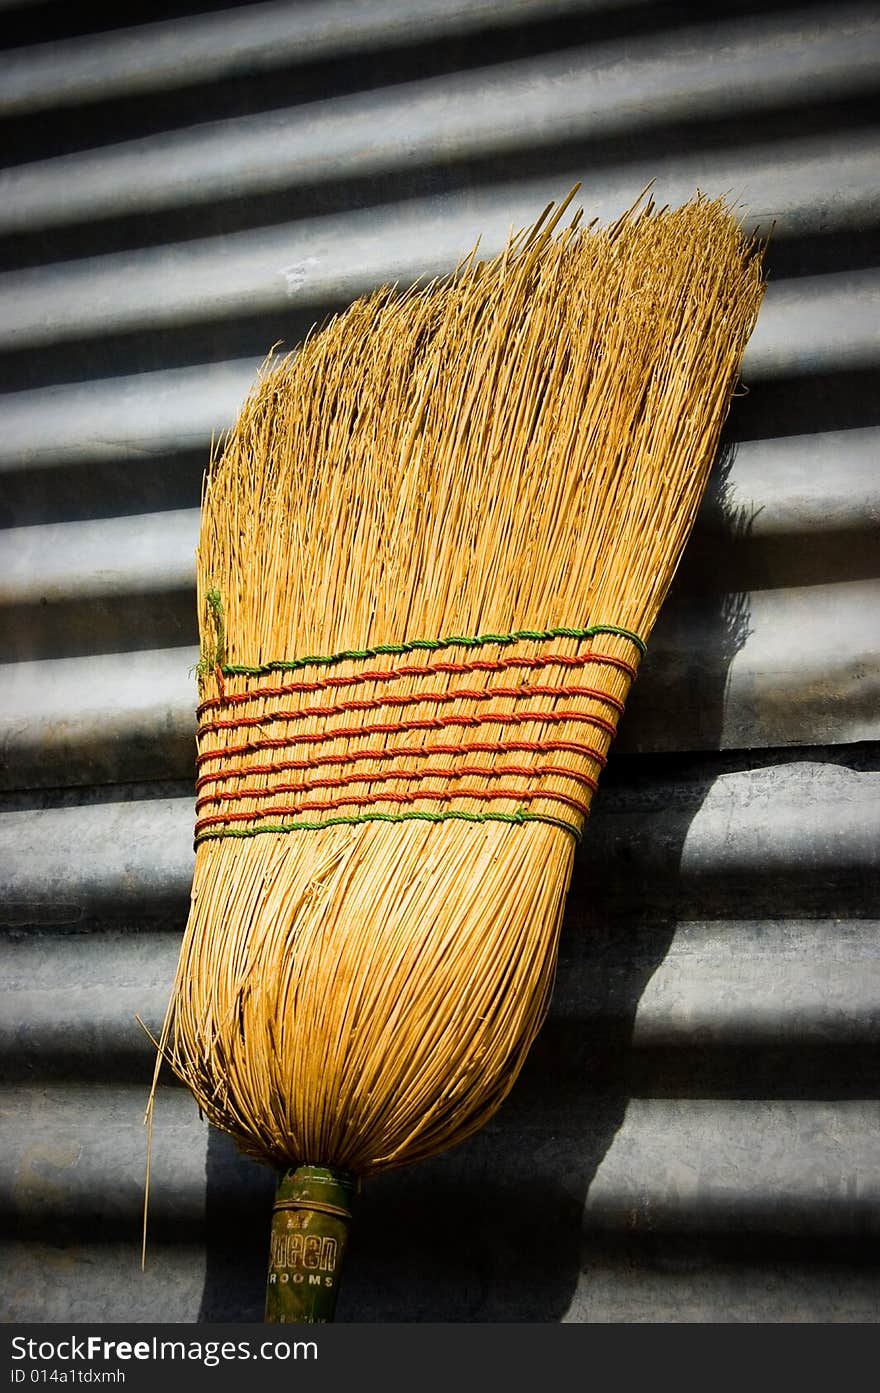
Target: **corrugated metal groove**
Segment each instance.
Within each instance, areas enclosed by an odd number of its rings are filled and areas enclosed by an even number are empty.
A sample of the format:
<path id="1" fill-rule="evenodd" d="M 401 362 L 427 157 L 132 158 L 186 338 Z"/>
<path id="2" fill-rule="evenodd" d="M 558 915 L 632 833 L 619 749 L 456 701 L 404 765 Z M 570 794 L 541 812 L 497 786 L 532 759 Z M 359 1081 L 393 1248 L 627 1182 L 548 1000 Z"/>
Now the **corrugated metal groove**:
<path id="1" fill-rule="evenodd" d="M 162 22 L 114 34 L 74 38 L 62 46 L 23 52 L 9 63 L 0 88 L 0 114 L 118 97 L 135 89 L 153 94 L 161 89 L 227 78 L 238 69 L 249 75 L 293 61 L 305 63 L 327 55 L 337 58 L 350 49 L 360 53 L 391 46 L 396 41 L 431 41 L 450 31 L 457 37 L 471 30 L 510 24 L 511 7 L 502 0 L 423 0 L 415 7 L 399 0 L 372 0 L 368 7 L 344 0 L 293 7 L 281 0 L 166 23 Z M 634 6 L 639 0 L 520 0 L 516 17 L 520 22 L 598 9 Z"/>
<path id="2" fill-rule="evenodd" d="M 395 0 L 164 6 L 164 22 L 136 0 L 109 31 L 95 8 L 0 0 L 6 31 L 0 90 L 7 168 L 0 173 L 0 683 L 0 932 L 6 969 L 0 995 L 0 1200 L 9 1320 L 260 1320 L 269 1176 L 205 1126 L 182 1088 L 162 1084 L 154 1139 L 150 1263 L 141 1277 L 138 1246 L 153 1045 L 172 977 L 192 869 L 196 540 L 200 477 L 211 437 L 229 424 L 270 344 L 288 344 L 363 289 L 450 269 L 480 232 L 487 252 L 578 179 L 589 215 L 614 217 L 653 178 L 658 202 L 680 202 L 698 187 L 737 198 L 749 223 L 773 228 L 768 292 L 707 500 L 631 700 L 574 874 L 552 1011 L 509 1103 L 483 1132 L 453 1153 L 368 1186 L 340 1317 L 359 1320 L 876 1320 L 880 994 L 876 888 L 880 842 L 878 275 L 877 93 L 880 31 L 874 6 L 719 1 L 712 7 L 641 0 Z"/>
<path id="3" fill-rule="evenodd" d="M 878 78 L 877 21 L 859 8 L 839 11 L 793 35 L 788 19 L 778 16 L 731 25 L 721 46 L 717 26 L 700 26 L 679 36 L 677 64 L 671 62 L 666 38 L 587 47 L 562 54 L 362 94 L 146 138 L 98 152 L 78 153 L 7 171 L 0 181 L 6 204 L 0 212 L 0 233 L 173 208 L 179 213 L 189 205 L 228 199 L 231 187 L 238 200 L 289 187 L 368 177 L 475 157 L 485 158 L 562 141 L 592 140 L 632 129 L 651 133 L 658 124 L 684 118 L 693 124 L 741 110 L 746 95 L 753 108 L 808 104 L 872 92 Z"/>
<path id="4" fill-rule="evenodd" d="M 870 904 L 867 893 L 880 861 L 880 784 L 875 747 L 861 747 L 868 752 L 855 761 L 844 749 L 767 755 L 761 768 L 743 755 L 695 758 L 693 767 L 667 756 L 653 775 L 646 757 L 618 758 L 618 779 L 610 772 L 579 863 L 604 871 L 590 894 L 596 902 L 634 917 L 671 901 L 677 913 L 712 917 L 727 913 L 726 903 L 736 895 L 736 917 L 754 917 L 774 906 L 819 915 L 829 895 L 836 895 L 835 907 Z M 188 787 L 148 790 L 126 790 L 13 795 L 0 815 L 0 841 L 6 865 L 2 897 L 7 918 L 22 925 L 59 922 L 87 927 L 96 921 L 147 918 L 151 912 L 184 914 L 192 869 L 192 794 Z"/>
<path id="5" fill-rule="evenodd" d="M 876 921 L 793 919 L 773 924 L 738 917 L 734 944 L 728 920 L 684 921 L 644 989 L 635 1016 L 628 1072 L 641 1075 L 640 1092 L 668 1094 L 670 1055 L 676 1056 L 675 1096 L 701 1096 L 711 1069 L 713 1086 L 739 1087 L 739 1096 L 750 1098 L 759 1068 L 764 1098 L 792 1087 L 792 1055 L 807 1055 L 807 1068 L 798 1075 L 811 1096 L 861 1096 L 878 1082 L 876 1049 L 880 1035 L 880 957 Z M 6 1082 L 70 1080 L 74 1058 L 81 1081 L 148 1083 L 156 1059 L 140 1018 L 155 1036 L 161 1025 L 180 942 L 176 930 L 150 929 L 146 919 L 135 927 L 82 934 L 47 930 L 36 943 L 22 931 L 3 940 L 8 975 L 0 1001 L 0 1038 Z M 569 1043 L 579 1030 L 595 1054 L 601 1036 L 613 1036 L 625 1018 L 625 1007 L 594 971 L 596 952 L 585 951 L 572 932 L 565 946 L 553 1009 L 539 1053 L 548 1062 L 563 1036 Z M 639 956 L 632 944 L 603 943 L 607 980 L 619 981 Z M 816 1060 L 836 1051 L 846 1060 L 846 1076 L 833 1067 L 816 1076 Z M 748 1057 L 750 1074 L 745 1080 L 737 1072 L 741 1056 Z M 528 1097 L 529 1114 L 537 1103 Z"/>
<path id="6" fill-rule="evenodd" d="M 341 215 L 132 253 L 127 252 L 7 274 L 0 279 L 4 331 L 2 343 L 5 352 L 70 338 L 81 340 L 97 334 L 156 329 L 167 323 L 185 325 L 236 314 L 279 312 L 293 299 L 298 307 L 334 305 L 376 284 L 446 271 L 471 249 L 473 224 L 485 226 L 486 252 L 502 244 L 510 222 L 526 223 L 529 209 L 560 192 L 560 181 L 518 184 L 513 209 L 506 189 L 476 198 L 452 196 L 364 213 Z M 876 316 L 860 304 L 863 294 L 876 295 L 876 270 L 773 286 L 759 337 L 750 351 L 756 372 L 822 365 L 822 356 L 802 357 L 801 340 L 816 344 L 822 328 L 837 322 L 828 311 L 841 299 L 844 313 L 856 306 L 855 347 L 846 349 L 859 360 L 876 355 Z M 807 197 L 794 164 L 789 189 L 792 225 L 805 212 L 796 205 Z M 673 190 L 687 192 L 702 175 L 683 164 L 670 177 Z M 777 206 L 780 198 L 777 149 L 765 160 Z M 618 202 L 622 188 L 593 193 L 593 206 Z M 627 180 L 630 190 L 644 188 L 644 167 Z M 730 177 L 744 179 L 745 167 L 731 168 Z M 749 185 L 761 185 L 752 162 Z M 793 312 L 798 318 L 786 335 L 785 324 Z M 781 217 L 778 235 L 790 233 Z M 804 184 L 814 171 L 806 166 Z"/>

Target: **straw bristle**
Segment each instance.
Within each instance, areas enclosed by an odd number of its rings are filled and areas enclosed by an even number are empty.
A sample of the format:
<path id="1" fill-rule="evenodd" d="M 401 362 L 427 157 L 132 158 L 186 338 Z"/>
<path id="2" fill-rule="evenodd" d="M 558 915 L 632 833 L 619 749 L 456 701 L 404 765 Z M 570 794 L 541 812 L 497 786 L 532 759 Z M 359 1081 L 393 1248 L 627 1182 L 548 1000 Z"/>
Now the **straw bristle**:
<path id="1" fill-rule="evenodd" d="M 637 663 L 694 519 L 762 292 L 760 257 L 723 203 L 700 198 L 676 211 L 641 208 L 607 229 L 544 225 L 515 237 L 502 255 L 414 292 L 381 291 L 356 303 L 286 360 L 266 369 L 206 482 L 198 566 L 203 652 L 199 839 L 192 906 L 163 1047 L 209 1118 L 252 1152 L 280 1163 L 313 1162 L 365 1174 L 433 1153 L 468 1135 L 492 1113 L 510 1088 L 547 1007 L 575 841 Z"/>

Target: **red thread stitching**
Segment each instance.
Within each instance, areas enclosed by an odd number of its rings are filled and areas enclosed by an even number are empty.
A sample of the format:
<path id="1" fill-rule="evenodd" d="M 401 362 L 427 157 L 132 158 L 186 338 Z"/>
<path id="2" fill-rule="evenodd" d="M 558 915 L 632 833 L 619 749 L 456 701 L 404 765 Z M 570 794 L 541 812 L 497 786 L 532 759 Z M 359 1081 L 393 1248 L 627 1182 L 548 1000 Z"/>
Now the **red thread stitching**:
<path id="1" fill-rule="evenodd" d="M 350 676 L 332 676 L 312 682 L 294 682 L 272 687 L 258 687 L 245 692 L 226 694 L 222 687 L 220 696 L 205 699 L 197 708 L 198 716 L 211 709 L 263 698 L 310 693 L 372 681 L 387 681 L 406 676 L 429 676 L 439 674 L 456 674 L 480 671 L 495 672 L 515 667 L 534 669 L 555 665 L 572 668 L 585 666 L 591 663 L 615 667 L 624 672 L 634 681 L 637 674 L 636 666 L 624 659 L 601 653 L 587 653 L 574 656 L 553 654 L 530 657 L 525 656 L 494 660 L 480 659 L 457 663 L 440 661 L 422 666 L 405 665 L 395 669 L 367 671 Z"/>
<path id="2" fill-rule="evenodd" d="M 476 727 L 484 724 L 519 725 L 531 722 L 557 724 L 569 721 L 588 724 L 607 733 L 612 737 L 616 734 L 616 724 L 597 715 L 571 710 L 560 711 L 505 713 L 486 712 L 480 715 L 453 715 L 421 718 L 402 722 L 376 722 L 357 727 L 346 727 L 310 733 L 300 733 L 293 737 L 262 739 L 200 752 L 196 762 L 198 766 L 208 760 L 270 749 L 286 748 L 294 744 L 317 744 L 339 739 L 352 739 L 374 734 L 393 734 L 421 730 L 440 730 L 450 727 Z M 238 723 L 229 723 L 233 728 Z"/>
<path id="3" fill-rule="evenodd" d="M 415 705 L 441 704 L 458 700 L 484 701 L 499 697 L 515 699 L 538 696 L 584 696 L 601 701 L 622 713 L 623 702 L 595 688 L 579 686 L 543 686 L 522 684 L 518 687 L 499 687 L 480 689 L 456 689 L 444 691 L 403 695 L 389 695 L 366 699 L 354 699 L 325 706 L 307 706 L 291 711 L 272 711 L 259 715 L 206 722 L 200 727 L 201 733 L 295 720 L 311 716 L 325 717 L 346 712 L 375 710 L 385 707 L 403 707 Z"/>
<path id="4" fill-rule="evenodd" d="M 576 780 L 596 792 L 598 787 L 596 780 L 580 771 L 563 766 L 539 765 L 533 767 L 518 765 L 498 766 L 463 766 L 458 769 L 431 768 L 420 770 L 409 769 L 380 771 L 370 771 L 331 778 L 323 778 L 291 784 L 278 784 L 269 788 L 249 788 L 206 794 L 196 802 L 196 811 L 209 804 L 290 793 L 297 794 L 319 789 L 341 788 L 354 784 L 396 780 L 415 781 L 436 778 L 452 780 L 471 775 L 489 778 L 502 777 L 509 774 L 527 777 L 556 775 Z M 454 796 L 461 796 L 457 791 Z"/>
<path id="5" fill-rule="evenodd" d="M 387 747 L 335 754 L 316 755 L 307 759 L 280 760 L 269 764 L 255 764 L 236 769 L 220 770 L 203 775 L 195 782 L 196 793 L 209 784 L 246 777 L 252 774 L 271 774 L 288 770 L 307 770 L 317 766 L 337 765 L 372 760 L 385 760 L 398 757 L 429 757 L 436 754 L 465 755 L 476 753 L 499 754 L 510 752 L 571 752 L 583 755 L 604 768 L 607 762 L 605 754 L 589 745 L 572 741 L 514 741 L 503 742 L 463 742 L 459 744 L 441 743 L 416 747 Z M 199 758 L 213 757 L 223 754 L 249 752 L 250 747 L 242 746 L 214 752 L 206 752 Z M 289 741 L 265 742 L 279 748 L 289 748 Z"/>

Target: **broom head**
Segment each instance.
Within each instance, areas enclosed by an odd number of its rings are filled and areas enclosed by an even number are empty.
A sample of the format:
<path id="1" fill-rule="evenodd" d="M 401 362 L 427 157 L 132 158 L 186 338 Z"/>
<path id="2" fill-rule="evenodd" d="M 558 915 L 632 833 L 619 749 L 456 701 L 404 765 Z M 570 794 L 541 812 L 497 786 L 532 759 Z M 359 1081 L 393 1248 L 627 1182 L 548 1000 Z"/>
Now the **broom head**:
<path id="1" fill-rule="evenodd" d="M 449 278 L 404 292 L 387 288 L 356 302 L 286 359 L 268 365 L 207 475 L 198 562 L 202 649 L 195 872 L 191 908 L 162 1049 L 209 1119 L 251 1153 L 282 1167 L 317 1164 L 361 1177 L 439 1152 L 480 1127 L 508 1093 L 548 1006 L 566 889 L 589 804 L 646 641 L 694 520 L 762 292 L 760 256 L 723 203 L 700 198 L 673 212 L 642 203 L 609 227 L 561 226 L 557 208 L 487 262 L 471 258 Z"/>

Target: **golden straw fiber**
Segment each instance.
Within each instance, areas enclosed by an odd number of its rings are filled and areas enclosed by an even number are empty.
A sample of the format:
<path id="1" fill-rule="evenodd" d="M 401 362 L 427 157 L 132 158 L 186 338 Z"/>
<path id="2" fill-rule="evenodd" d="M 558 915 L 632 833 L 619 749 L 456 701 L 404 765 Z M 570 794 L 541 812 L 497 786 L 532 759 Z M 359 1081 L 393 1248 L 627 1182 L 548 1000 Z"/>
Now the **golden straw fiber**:
<path id="1" fill-rule="evenodd" d="M 196 862 L 190 915 L 160 1049 L 210 1121 L 281 1171 L 312 1166 L 357 1179 L 429 1156 L 464 1139 L 491 1116 L 510 1089 L 548 1007 L 563 907 L 578 839 L 636 668 L 694 520 L 763 291 L 759 252 L 723 202 L 700 197 L 675 211 L 641 202 L 610 227 L 561 222 L 563 203 L 488 261 L 469 260 L 451 277 L 405 292 L 385 288 L 356 302 L 284 360 L 268 365 L 207 473 L 198 556 L 198 597 L 202 642 Z M 269 1282 L 303 1282 L 309 1262 L 332 1249 L 303 1247 L 314 1218 L 301 1198 L 290 1201 Z"/>

